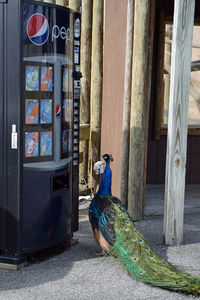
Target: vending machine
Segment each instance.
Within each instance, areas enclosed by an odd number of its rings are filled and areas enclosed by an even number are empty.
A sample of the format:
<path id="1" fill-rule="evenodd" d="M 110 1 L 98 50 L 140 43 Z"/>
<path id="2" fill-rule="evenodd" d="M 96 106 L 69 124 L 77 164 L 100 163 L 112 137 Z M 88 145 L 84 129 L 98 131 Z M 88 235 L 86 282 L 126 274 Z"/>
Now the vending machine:
<path id="1" fill-rule="evenodd" d="M 0 0 L 0 140 L 0 261 L 10 261 L 17 264 L 29 254 L 64 242 L 70 239 L 78 228 L 78 188 L 79 146 L 79 120 L 80 80 L 81 76 L 80 69 L 80 14 L 74 12 L 68 8 L 43 2 L 26 0 L 4 1 Z"/>

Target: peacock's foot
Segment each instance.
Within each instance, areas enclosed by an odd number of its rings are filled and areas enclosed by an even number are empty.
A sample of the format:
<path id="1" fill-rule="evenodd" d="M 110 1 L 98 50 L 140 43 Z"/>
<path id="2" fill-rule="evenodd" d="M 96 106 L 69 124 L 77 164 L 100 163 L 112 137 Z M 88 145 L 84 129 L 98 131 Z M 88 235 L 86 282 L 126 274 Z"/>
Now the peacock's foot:
<path id="1" fill-rule="evenodd" d="M 95 256 L 100 256 L 98 257 L 104 256 L 106 252 L 104 251 L 106 250 L 102 250 L 99 252 L 95 252 Z"/>

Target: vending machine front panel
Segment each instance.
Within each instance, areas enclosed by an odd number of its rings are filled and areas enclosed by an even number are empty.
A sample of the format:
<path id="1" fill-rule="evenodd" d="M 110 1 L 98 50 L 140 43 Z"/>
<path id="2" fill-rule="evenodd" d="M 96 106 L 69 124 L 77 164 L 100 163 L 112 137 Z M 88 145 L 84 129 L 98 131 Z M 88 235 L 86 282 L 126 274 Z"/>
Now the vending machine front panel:
<path id="1" fill-rule="evenodd" d="M 72 236 L 72 194 L 73 144 L 73 109 L 74 105 L 73 98 L 73 66 L 74 62 L 73 45 L 74 35 L 73 30 L 74 14 L 70 9 L 45 3 L 41 3 L 34 1 L 24 1 L 23 10 L 23 50 L 24 72 L 23 76 L 24 88 L 23 111 L 23 227 L 22 248 L 24 252 L 49 246 L 63 241 Z"/>

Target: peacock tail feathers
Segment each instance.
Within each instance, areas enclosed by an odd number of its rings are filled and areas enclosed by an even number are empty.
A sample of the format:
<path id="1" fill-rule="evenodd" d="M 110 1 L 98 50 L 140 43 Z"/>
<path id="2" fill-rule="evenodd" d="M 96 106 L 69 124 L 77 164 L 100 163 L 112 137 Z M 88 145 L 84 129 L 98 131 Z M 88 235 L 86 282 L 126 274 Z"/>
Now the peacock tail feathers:
<path id="1" fill-rule="evenodd" d="M 98 192 L 93 199 L 89 208 L 89 217 L 93 230 L 95 239 L 106 252 L 107 254 L 116 258 L 126 267 L 130 274 L 135 276 L 147 284 L 187 294 L 192 294 L 196 296 L 200 296 L 200 277 L 181 272 L 153 251 L 135 225 L 123 204 L 119 199 L 111 195 L 111 183 L 112 173 L 110 167 L 111 155 L 105 154 L 103 157 L 106 162 L 106 166 Z"/>
<path id="2" fill-rule="evenodd" d="M 145 240 L 142 234 L 140 233 L 123 206 L 116 202 L 117 197 L 107 196 L 115 211 L 115 221 L 114 225 L 115 229 L 115 242 L 106 254 L 116 258 L 127 268 L 130 273 L 146 283 L 155 286 L 187 294 L 192 294 L 196 296 L 200 295 L 200 278 L 196 276 L 181 272 L 153 251 L 152 249 Z"/>

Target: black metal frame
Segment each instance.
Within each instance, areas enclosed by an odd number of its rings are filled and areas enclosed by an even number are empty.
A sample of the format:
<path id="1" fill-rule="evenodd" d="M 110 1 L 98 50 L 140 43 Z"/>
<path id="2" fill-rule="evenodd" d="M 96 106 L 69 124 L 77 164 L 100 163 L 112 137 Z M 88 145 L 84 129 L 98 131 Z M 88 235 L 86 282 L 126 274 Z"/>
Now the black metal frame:
<path id="1" fill-rule="evenodd" d="M 73 155 L 73 133 L 72 136 L 71 135 L 72 143 L 72 149 L 70 152 L 64 153 L 62 151 L 62 136 L 63 130 L 72 130 L 72 134 L 73 132 L 73 106 L 72 107 L 72 118 L 71 127 L 68 121 L 64 121 L 63 114 L 62 112 L 62 116 L 61 123 L 62 121 L 61 140 L 61 158 L 65 158 L 70 157 Z M 71 100 L 73 105 L 73 79 L 72 80 L 72 91 L 70 94 L 69 91 L 64 91 L 63 88 L 63 74 L 66 67 L 69 71 L 70 70 L 69 65 L 62 65 L 61 73 L 62 83 L 61 81 L 62 87 L 61 85 L 62 95 L 62 110 L 63 108 L 63 100 Z M 73 71 L 71 68 L 71 72 Z M 69 81 L 68 79 L 68 83 L 69 85 Z"/>
<path id="2" fill-rule="evenodd" d="M 0 167 L 0 188 L 2 197 L 0 197 L 0 203 L 1 211 L 0 215 L 1 219 L 0 229 L 0 249 L 6 249 L 7 251 L 15 249 L 15 253 L 20 252 L 20 234 L 22 210 L 21 208 L 22 194 L 21 186 L 23 184 L 21 180 L 22 176 L 22 157 L 23 153 L 21 152 L 22 138 L 20 134 L 23 127 L 22 121 L 20 118 L 20 106 L 22 105 L 23 93 L 23 83 L 20 79 L 20 73 L 23 67 L 22 62 L 23 55 L 22 40 L 22 35 L 20 29 L 22 26 L 22 20 L 21 16 L 22 12 L 22 2 L 18 0 L 13 1 L 0 1 L 0 31 L 2 42 L 0 48 L 0 119 L 2 122 L 0 133 L 2 140 L 0 147 L 0 160 L 2 164 Z M 12 124 L 16 124 L 18 135 L 18 149 L 11 149 L 11 136 Z M 18 238 L 10 238 L 11 235 Z"/>
<path id="3" fill-rule="evenodd" d="M 72 212 L 73 210 L 73 219 L 72 217 L 73 222 L 72 227 L 74 232 L 78 230 L 78 207 L 79 187 L 79 133 L 79 129 L 77 130 L 73 130 L 73 133 L 77 132 L 78 136 L 73 135 L 73 142 L 74 140 L 73 147 L 73 204 L 72 202 L 73 207 Z M 76 109 L 77 113 L 75 116 L 75 110 L 73 107 L 73 127 L 76 123 L 77 124 L 79 128 L 80 116 L 80 96 L 81 95 L 77 96 L 75 94 L 75 88 L 73 85 L 73 93 L 74 103 L 78 103 L 78 108 Z M 82 75 L 79 70 L 77 73 L 77 66 L 80 66 L 80 38 L 82 37 L 76 38 L 74 36 L 74 47 L 78 47 L 75 44 L 77 40 L 79 43 L 79 60 L 78 64 L 74 63 L 74 69 L 73 76 L 74 80 L 79 80 L 83 76 Z M 80 13 L 75 12 L 74 15 L 74 23 L 78 17 L 81 21 L 81 17 Z M 74 150 L 74 146 L 76 147 L 76 151 Z M 79 94 L 80 94 L 80 90 L 79 89 Z M 74 51 L 75 53 L 75 48 Z"/>

